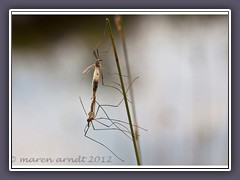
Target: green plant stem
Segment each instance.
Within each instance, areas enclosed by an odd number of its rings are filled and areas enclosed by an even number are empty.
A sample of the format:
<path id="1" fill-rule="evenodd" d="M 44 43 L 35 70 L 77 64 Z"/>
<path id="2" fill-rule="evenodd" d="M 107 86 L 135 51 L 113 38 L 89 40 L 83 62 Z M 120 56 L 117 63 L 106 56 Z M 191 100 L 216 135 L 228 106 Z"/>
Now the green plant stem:
<path id="1" fill-rule="evenodd" d="M 112 44 L 115 58 L 118 71 L 119 76 L 122 89 L 122 91 L 124 98 L 125 105 L 129 122 L 131 132 L 134 148 L 135 153 L 138 166 L 139 165 L 141 165 L 138 151 L 136 141 L 132 124 L 130 112 L 127 99 L 125 88 L 123 81 L 121 70 L 118 57 L 116 48 L 115 43 L 113 37 L 112 31 L 109 19 L 107 17 L 106 20 L 109 31 Z"/>
<path id="2" fill-rule="evenodd" d="M 125 36 L 123 28 L 122 17 L 118 15 L 114 17 L 115 23 L 116 26 L 119 33 L 120 39 L 121 39 L 124 53 L 125 60 L 129 83 L 133 82 L 132 81 L 132 77 L 130 72 L 128 56 L 127 49 L 126 41 L 125 40 Z M 140 143 L 138 134 L 138 125 L 136 111 L 134 100 L 134 95 L 133 88 L 131 88 L 129 89 L 130 93 L 130 96 L 133 101 L 133 103 L 131 103 L 133 115 L 133 120 L 135 127 L 136 125 L 135 130 L 136 140 L 139 154 L 140 156 L 140 161 L 141 159 L 141 154 Z"/>

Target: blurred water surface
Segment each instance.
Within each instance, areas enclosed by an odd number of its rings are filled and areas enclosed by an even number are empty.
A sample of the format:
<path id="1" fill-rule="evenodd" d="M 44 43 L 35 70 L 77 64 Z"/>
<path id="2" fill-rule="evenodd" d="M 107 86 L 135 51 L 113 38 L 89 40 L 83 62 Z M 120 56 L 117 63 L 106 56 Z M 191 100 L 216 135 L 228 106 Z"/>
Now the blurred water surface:
<path id="1" fill-rule="evenodd" d="M 140 139 L 142 162 L 146 165 L 227 165 L 228 161 L 228 16 L 190 16 L 178 16 L 174 15 L 164 16 L 149 16 L 123 16 L 125 34 L 131 72 L 133 77 L 141 76 L 132 86 L 135 94 L 134 102 L 136 106 L 138 123 L 149 131 L 140 131 Z M 20 158 L 76 158 L 80 156 L 93 157 L 112 157 L 111 162 L 99 163 L 88 162 L 82 163 L 41 163 L 51 165 L 62 165 L 66 164 L 79 165 L 109 165 L 116 164 L 123 165 L 136 164 L 132 142 L 128 138 L 118 131 L 97 131 L 89 130 L 89 135 L 105 144 L 115 153 L 126 162 L 121 162 L 103 147 L 86 138 L 83 131 L 86 124 L 86 116 L 79 101 L 79 95 L 82 99 L 85 107 L 89 112 L 91 100 L 91 83 L 92 73 L 88 74 L 86 78 L 82 79 L 82 73 L 86 67 L 94 63 L 93 49 L 103 37 L 105 26 L 105 16 L 19 16 L 13 16 L 12 37 L 13 46 L 12 51 L 12 146 L 13 154 L 17 159 L 14 164 L 20 165 Z M 100 43 L 100 55 L 103 60 L 102 65 L 109 73 L 117 72 L 108 35 Z M 97 96 L 98 101 L 103 104 L 117 104 L 121 99 L 121 94 L 114 89 L 103 87 L 100 83 Z M 119 108 L 106 108 L 110 117 L 127 121 L 125 109 L 122 104 Z M 120 61 L 124 75 L 126 72 L 121 43 L 116 31 L 114 30 Z M 105 79 L 106 83 L 117 78 L 106 75 Z"/>

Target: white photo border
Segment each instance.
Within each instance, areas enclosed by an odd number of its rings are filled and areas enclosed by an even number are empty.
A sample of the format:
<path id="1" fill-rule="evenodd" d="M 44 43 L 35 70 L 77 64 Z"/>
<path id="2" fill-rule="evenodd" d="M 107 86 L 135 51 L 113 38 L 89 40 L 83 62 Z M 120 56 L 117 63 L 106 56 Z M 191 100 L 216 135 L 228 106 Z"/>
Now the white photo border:
<path id="1" fill-rule="evenodd" d="M 9 170 L 12 171 L 231 171 L 231 10 L 229 9 L 10 9 L 9 12 Z M 26 166 L 25 165 L 12 167 L 12 64 L 12 16 L 15 15 L 117 15 L 115 14 L 122 15 L 228 15 L 228 165 L 208 165 L 204 166 L 190 165 L 172 165 L 164 166 L 160 165 L 150 166 L 143 165 L 139 166 L 130 165 L 118 166 L 113 165 L 111 166 L 88 166 L 84 165 L 74 166 L 46 166 L 42 165 Z"/>

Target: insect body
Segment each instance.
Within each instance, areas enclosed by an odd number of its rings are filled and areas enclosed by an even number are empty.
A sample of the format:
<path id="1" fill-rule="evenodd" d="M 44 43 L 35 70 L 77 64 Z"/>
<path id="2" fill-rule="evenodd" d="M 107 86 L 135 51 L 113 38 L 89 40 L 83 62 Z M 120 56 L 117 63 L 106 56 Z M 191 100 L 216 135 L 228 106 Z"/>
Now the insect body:
<path id="1" fill-rule="evenodd" d="M 96 94 L 98 87 L 99 81 L 101 75 L 102 81 L 102 85 L 104 86 L 113 88 L 117 90 L 122 94 L 122 93 L 118 88 L 108 85 L 103 84 L 103 79 L 101 61 L 98 50 L 98 49 L 94 50 L 93 54 L 96 58 L 95 63 L 86 68 L 83 73 L 84 75 L 88 73 L 90 70 L 94 68 L 94 71 L 92 81 L 92 94 L 90 110 L 88 114 L 87 113 L 83 105 L 81 98 L 79 97 L 81 103 L 84 111 L 87 116 L 87 124 L 85 127 L 84 132 L 84 136 L 93 141 L 101 145 L 107 149 L 116 157 L 120 160 L 124 162 L 121 158 L 116 155 L 112 150 L 102 143 L 88 136 L 87 133 L 91 125 L 94 130 L 116 130 L 121 132 L 130 139 L 132 138 L 129 136 L 130 132 L 127 127 L 122 124 L 129 124 L 125 122 L 120 120 L 110 118 L 107 114 L 103 107 L 106 106 L 113 107 L 117 107 L 122 103 L 123 99 L 117 104 L 119 105 L 101 105 L 97 102 L 96 98 Z M 93 120 L 97 123 L 98 123 L 104 126 L 106 128 L 96 129 L 94 125 Z M 102 110 L 106 117 L 96 117 L 100 109 Z M 100 121 L 102 120 L 106 120 L 110 122 L 112 124 L 108 125 Z M 98 106 L 95 114 L 95 104 L 99 105 Z M 137 78 L 130 84 L 131 85 L 127 88 L 129 89 L 132 84 Z M 144 129 L 140 127 L 136 126 L 138 128 Z M 115 84 L 119 85 L 116 83 L 115 83 Z"/>
<path id="2" fill-rule="evenodd" d="M 90 122 L 95 119 L 95 115 L 94 110 L 95 110 L 96 94 L 97 90 L 100 77 L 101 71 L 101 66 L 100 62 L 102 61 L 99 56 L 98 49 L 97 50 L 93 52 L 94 56 L 95 56 L 96 60 L 95 64 L 92 65 L 87 68 L 83 73 L 85 73 L 89 71 L 94 67 L 95 67 L 93 75 L 92 84 L 92 99 L 90 111 L 88 114 L 88 120 L 87 118 L 88 126 L 89 127 Z"/>
<path id="3" fill-rule="evenodd" d="M 93 92 L 93 97 L 97 96 L 96 95 L 96 92 L 98 87 L 98 83 L 100 78 L 101 70 L 101 66 L 100 62 L 102 61 L 99 57 L 98 48 L 96 52 L 95 50 L 93 53 L 96 58 L 96 60 L 95 64 L 93 64 L 95 68 L 94 70 L 92 84 L 93 90 L 92 88 Z"/>
<path id="4" fill-rule="evenodd" d="M 81 98 L 79 97 L 81 103 L 83 107 L 85 114 L 89 115 L 88 116 L 87 120 L 87 124 L 84 131 L 84 136 L 92 140 L 108 149 L 108 150 L 120 160 L 124 162 L 124 160 L 123 160 L 119 157 L 110 149 L 102 143 L 88 136 L 87 133 L 91 125 L 94 130 L 118 130 L 122 132 L 127 136 L 129 137 L 126 133 L 130 134 L 129 130 L 123 130 L 118 127 L 117 124 L 121 126 L 126 127 L 118 122 L 117 121 L 119 120 L 111 120 L 107 115 L 105 111 L 101 106 L 96 100 L 96 93 L 97 91 L 100 78 L 102 72 L 101 61 L 98 50 L 97 48 L 96 50 L 94 50 L 93 54 L 95 57 L 96 58 L 95 63 L 86 68 L 83 73 L 84 75 L 88 73 L 90 70 L 94 68 L 94 71 L 92 81 L 92 99 L 89 113 L 87 114 L 82 102 Z M 96 118 L 99 108 L 101 108 L 104 112 L 106 114 L 107 118 Z M 94 120 L 99 123 L 106 127 L 105 129 L 97 129 L 94 127 L 93 120 Z M 113 124 L 109 125 L 109 126 L 99 121 L 102 119 L 108 119 Z M 98 104 L 97 113 L 95 113 L 95 106 L 96 102 Z M 116 126 L 114 127 L 116 128 L 111 128 L 112 125 Z M 103 77 L 102 75 L 102 79 L 103 81 Z"/>

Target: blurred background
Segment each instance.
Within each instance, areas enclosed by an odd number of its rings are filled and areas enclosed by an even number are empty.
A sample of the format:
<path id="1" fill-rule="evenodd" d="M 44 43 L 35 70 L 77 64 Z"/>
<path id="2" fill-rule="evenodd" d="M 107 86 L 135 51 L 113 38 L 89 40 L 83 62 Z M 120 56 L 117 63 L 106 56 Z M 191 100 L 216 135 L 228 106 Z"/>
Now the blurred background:
<path id="1" fill-rule="evenodd" d="M 149 131 L 139 131 L 141 157 L 143 165 L 228 165 L 228 16 L 220 15 L 164 15 L 156 16 L 152 15 L 138 16 L 122 16 L 127 47 L 131 74 L 133 78 L 140 77 L 132 85 L 135 95 L 134 101 L 139 125 Z M 90 111 L 92 71 L 83 79 L 82 73 L 88 66 L 94 63 L 95 59 L 92 52 L 100 40 L 100 55 L 103 60 L 102 65 L 107 72 L 116 73 L 117 71 L 108 33 L 104 36 L 106 16 L 79 16 L 17 15 L 12 15 L 12 154 L 15 159 L 12 165 L 132 165 L 136 164 L 132 141 L 119 131 L 95 131 L 90 128 L 88 135 L 104 144 L 126 162 L 122 162 L 102 146 L 83 136 L 87 118 L 79 101 L 79 96 L 81 96 L 86 112 Z M 121 99 L 121 94 L 115 89 L 104 87 L 100 83 L 96 98 L 100 104 L 117 104 Z M 87 157 L 86 162 L 40 162 L 24 163 L 20 162 L 20 158 L 79 158 Z M 114 25 L 113 17 L 109 16 L 112 26 L 123 74 L 127 74 L 121 41 Z M 111 118 L 128 121 L 124 105 L 122 104 L 117 108 L 106 107 L 106 111 Z M 110 80 L 118 83 L 118 77 L 104 73 L 105 84 L 111 84 Z M 101 157 L 100 161 L 93 162 L 95 157 Z M 110 162 L 105 162 L 110 158 Z"/>

